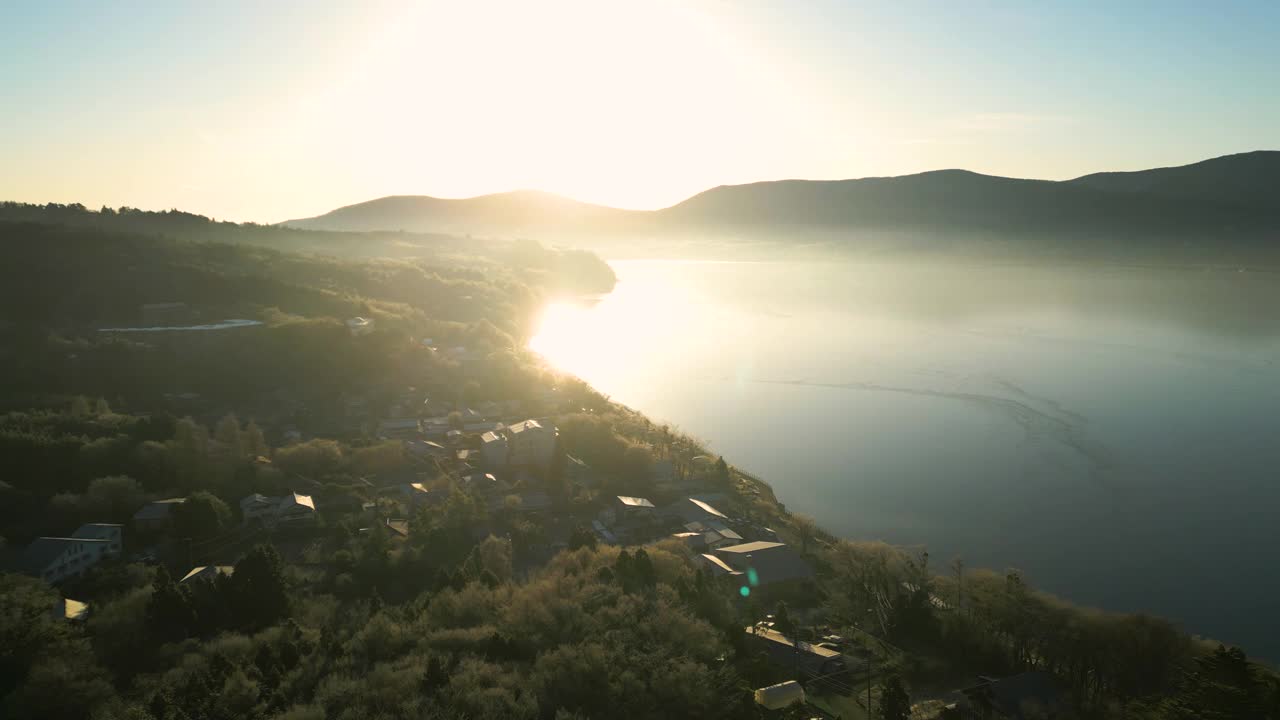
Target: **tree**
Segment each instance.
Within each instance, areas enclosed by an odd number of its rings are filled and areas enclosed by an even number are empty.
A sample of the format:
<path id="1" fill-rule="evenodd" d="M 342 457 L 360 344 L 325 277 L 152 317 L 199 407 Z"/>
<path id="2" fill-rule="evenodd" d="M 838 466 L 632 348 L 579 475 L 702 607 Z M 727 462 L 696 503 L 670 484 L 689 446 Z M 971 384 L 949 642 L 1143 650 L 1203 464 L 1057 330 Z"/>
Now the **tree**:
<path id="1" fill-rule="evenodd" d="M 628 447 L 623 451 L 621 465 L 624 489 L 629 492 L 639 494 L 646 494 L 652 488 L 652 467 L 654 458 L 652 451 L 648 446 L 635 444 Z"/>
<path id="2" fill-rule="evenodd" d="M 95 403 L 94 414 L 100 416 L 104 416 L 113 414 L 106 399 L 102 397 L 98 397 Z"/>
<path id="3" fill-rule="evenodd" d="M 723 456 L 719 456 L 715 465 L 716 478 L 720 485 L 728 485 L 730 481 L 730 475 L 729 468 Z"/>
<path id="4" fill-rule="evenodd" d="M 260 427 L 252 419 L 245 428 L 242 438 L 244 449 L 247 454 L 253 457 L 266 456 L 270 450 L 265 440 L 264 435 Z"/>
<path id="5" fill-rule="evenodd" d="M 138 482 L 132 478 L 125 476 L 109 476 L 92 480 L 81 502 L 81 510 L 87 516 L 91 516 L 105 521 L 120 522 L 126 521 L 147 500 L 147 496 Z"/>
<path id="6" fill-rule="evenodd" d="M 568 543 L 568 549 L 572 551 L 580 548 L 585 547 L 595 550 L 597 546 L 597 538 L 594 532 L 581 525 L 574 527 L 570 535 Z"/>
<path id="7" fill-rule="evenodd" d="M 800 542 L 802 555 L 806 555 L 808 552 L 809 545 L 817 535 L 818 529 L 816 521 L 811 517 L 807 515 L 797 513 L 792 515 L 792 522 Z"/>
<path id="8" fill-rule="evenodd" d="M 162 642 L 176 641 L 185 638 L 195 628 L 196 620 L 193 601 L 189 587 L 175 583 L 165 568 L 160 565 L 155 576 L 151 598 L 146 610 L 149 627 L 156 638 Z"/>
<path id="9" fill-rule="evenodd" d="M 335 441 L 323 439 L 314 439 L 303 443 L 299 443 L 289 447 L 277 449 L 274 463 L 287 471 L 310 477 L 314 477 L 332 474 L 338 471 L 343 461 L 342 447 Z"/>
<path id="10" fill-rule="evenodd" d="M 231 518 L 231 512 L 227 504 L 213 494 L 206 491 L 198 491 L 188 496 L 186 502 L 177 505 L 173 511 L 175 528 L 180 535 L 197 538 L 210 537 L 219 533 Z"/>
<path id="11" fill-rule="evenodd" d="M 491 572 L 498 581 L 503 582 L 511 580 L 513 571 L 511 542 L 489 535 L 477 548 L 479 558 L 482 569 Z"/>
<path id="12" fill-rule="evenodd" d="M 218 423 L 216 427 L 214 437 L 230 458 L 241 458 L 246 455 L 239 422 L 234 414 L 226 414 Z"/>
<path id="13" fill-rule="evenodd" d="M 461 413 L 455 410 L 449 413 L 447 417 L 447 422 L 451 429 L 461 431 L 464 427 L 464 421 Z"/>
<path id="14" fill-rule="evenodd" d="M 885 720 L 908 720 L 911 713 L 911 705 L 910 698 L 899 676 L 895 674 L 887 677 L 883 682 L 880 689 L 880 710 L 879 717 Z"/>
<path id="15" fill-rule="evenodd" d="M 790 617 L 788 608 L 785 602 L 779 602 L 774 614 L 774 629 L 781 633 L 786 637 L 795 639 L 797 627 Z"/>
<path id="16" fill-rule="evenodd" d="M 272 625 L 288 616 L 290 606 L 281 558 L 273 546 L 264 544 L 255 547 L 237 563 L 229 584 L 234 621 L 237 625 L 251 629 L 258 629 Z"/>
<path id="17" fill-rule="evenodd" d="M 90 409 L 88 399 L 83 396 L 77 396 L 72 399 L 70 406 L 70 414 L 74 417 L 83 417 L 89 415 Z"/>

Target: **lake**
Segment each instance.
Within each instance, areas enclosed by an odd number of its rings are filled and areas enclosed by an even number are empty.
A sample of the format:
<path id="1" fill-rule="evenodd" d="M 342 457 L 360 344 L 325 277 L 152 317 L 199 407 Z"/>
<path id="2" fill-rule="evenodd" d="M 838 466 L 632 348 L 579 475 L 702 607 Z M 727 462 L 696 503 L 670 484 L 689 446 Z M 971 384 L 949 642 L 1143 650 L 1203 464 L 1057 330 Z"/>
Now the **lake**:
<path id="1" fill-rule="evenodd" d="M 1263 272 L 1115 267 L 1051 267 L 834 261 L 755 263 L 631 260 L 612 263 L 619 278 L 615 291 L 594 303 L 562 303 L 549 307 L 531 347 L 616 400 L 700 438 L 731 462 L 767 480 L 790 510 L 811 514 L 826 528 L 845 537 L 927 547 L 938 568 L 958 555 L 970 566 L 1021 569 L 1033 584 L 1082 604 L 1126 611 L 1147 611 L 1177 620 L 1192 632 L 1239 644 L 1252 653 L 1280 660 L 1280 624 L 1272 618 L 1280 587 L 1280 473 L 1280 276 Z"/>

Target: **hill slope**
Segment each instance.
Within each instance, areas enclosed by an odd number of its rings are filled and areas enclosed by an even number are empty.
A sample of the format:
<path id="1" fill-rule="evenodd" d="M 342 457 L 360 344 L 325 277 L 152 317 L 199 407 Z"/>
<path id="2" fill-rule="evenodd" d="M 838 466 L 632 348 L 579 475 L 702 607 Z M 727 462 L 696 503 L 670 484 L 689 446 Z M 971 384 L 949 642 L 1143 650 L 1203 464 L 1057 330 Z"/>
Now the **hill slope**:
<path id="1" fill-rule="evenodd" d="M 294 227 L 341 230 L 412 230 L 422 232 L 462 232 L 539 237 L 663 235 L 676 234 L 762 236 L 805 228 L 827 232 L 857 230 L 1105 235 L 1271 237 L 1280 229 L 1280 152 L 1262 151 L 1218 158 L 1186 166 L 1125 173 L 1100 173 L 1066 181 L 1025 180 L 984 175 L 962 170 L 943 170 L 906 176 L 833 181 L 784 180 L 713 188 L 671 207 L 655 211 L 628 211 L 575 202 L 558 196 L 526 191 L 455 200 L 408 196 L 391 197 L 342 208 L 322 216 L 284 223 Z"/>

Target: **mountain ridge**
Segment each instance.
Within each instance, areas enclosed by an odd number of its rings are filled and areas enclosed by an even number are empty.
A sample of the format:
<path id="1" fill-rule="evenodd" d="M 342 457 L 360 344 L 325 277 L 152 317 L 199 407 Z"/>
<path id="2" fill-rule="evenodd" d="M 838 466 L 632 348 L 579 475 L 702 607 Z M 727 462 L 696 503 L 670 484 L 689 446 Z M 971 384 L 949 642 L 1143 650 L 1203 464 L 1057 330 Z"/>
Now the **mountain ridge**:
<path id="1" fill-rule="evenodd" d="M 1012 178 L 953 168 L 904 175 L 831 180 L 785 179 L 712 187 L 669 207 L 653 210 L 626 210 L 583 202 L 545 191 L 521 190 L 457 199 L 409 195 L 390 196 L 345 206 L 315 217 L 286 221 L 281 225 L 325 230 L 441 232 L 520 236 L 556 236 L 658 234 L 686 231 L 765 234 L 773 229 L 804 227 L 840 230 L 1037 231 L 1099 233 L 1272 235 L 1280 228 L 1280 151 L 1262 150 L 1212 158 L 1187 165 L 1132 171 L 1093 173 L 1066 180 Z"/>

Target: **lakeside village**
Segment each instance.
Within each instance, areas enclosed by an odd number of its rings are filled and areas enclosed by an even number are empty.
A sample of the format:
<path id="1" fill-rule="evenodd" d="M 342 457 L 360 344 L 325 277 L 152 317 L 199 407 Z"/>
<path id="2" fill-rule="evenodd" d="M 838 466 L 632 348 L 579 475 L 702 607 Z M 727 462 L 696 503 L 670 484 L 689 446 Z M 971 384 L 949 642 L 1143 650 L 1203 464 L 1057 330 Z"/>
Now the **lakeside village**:
<path id="1" fill-rule="evenodd" d="M 456 555 L 485 542 L 505 545 L 511 579 L 531 578 L 559 553 L 583 547 L 618 546 L 637 566 L 649 562 L 645 548 L 677 549 L 696 563 L 698 583 L 708 583 L 751 618 L 740 636 L 763 665 L 756 676 L 771 681 L 753 694 L 762 711 L 784 713 L 803 708 L 804 717 L 866 717 L 869 707 L 882 703 L 884 670 L 900 660 L 900 651 L 869 629 L 834 623 L 819 600 L 812 552 L 823 540 L 816 531 L 780 533 L 771 527 L 787 517 L 766 484 L 706 453 L 694 442 L 605 401 L 612 412 L 624 412 L 649 429 L 650 444 L 626 449 L 622 463 L 605 470 L 570 452 L 570 444 L 590 450 L 593 408 L 583 407 L 583 389 L 550 386 L 526 392 L 521 399 L 463 402 L 455 388 L 378 387 L 343 397 L 341 416 L 311 423 L 331 431 L 318 437 L 283 419 L 249 427 L 211 415 L 184 420 L 189 451 L 212 458 L 231 452 L 249 457 L 251 492 L 226 500 L 232 515 L 221 520 L 193 496 L 157 497 L 130 509 L 129 523 L 87 522 L 61 536 L 38 537 L 10 559 L 23 571 L 65 591 L 52 613 L 61 621 L 83 624 L 95 609 L 74 591 L 89 573 L 123 563 L 158 565 L 196 597 L 235 575 L 237 560 L 256 545 L 269 542 L 302 577 L 321 583 L 334 561 L 331 537 L 361 536 L 394 557 L 416 538 L 426 559 L 423 572 L 463 560 Z M 914 717 L 1021 717 L 1019 707 L 1053 709 L 1062 697 L 1045 673 L 1031 672 L 978 683 L 916 704 Z M 342 450 L 336 439 L 357 437 L 366 444 L 352 453 L 377 456 L 344 483 L 319 479 Z M 437 348 L 430 339 L 419 345 L 466 368 L 470 356 L 466 347 Z M 373 321 L 355 318 L 346 323 L 353 337 L 371 333 Z M 443 574 L 425 584 L 457 587 L 466 580 Z M 197 404 L 199 397 L 171 396 L 177 406 Z M 930 599 L 937 611 L 950 611 L 950 604 L 935 596 Z M 375 395 L 393 400 L 375 414 Z M 559 424 L 574 426 L 573 438 L 563 437 Z M 218 426 L 213 438 L 203 428 Z"/>

